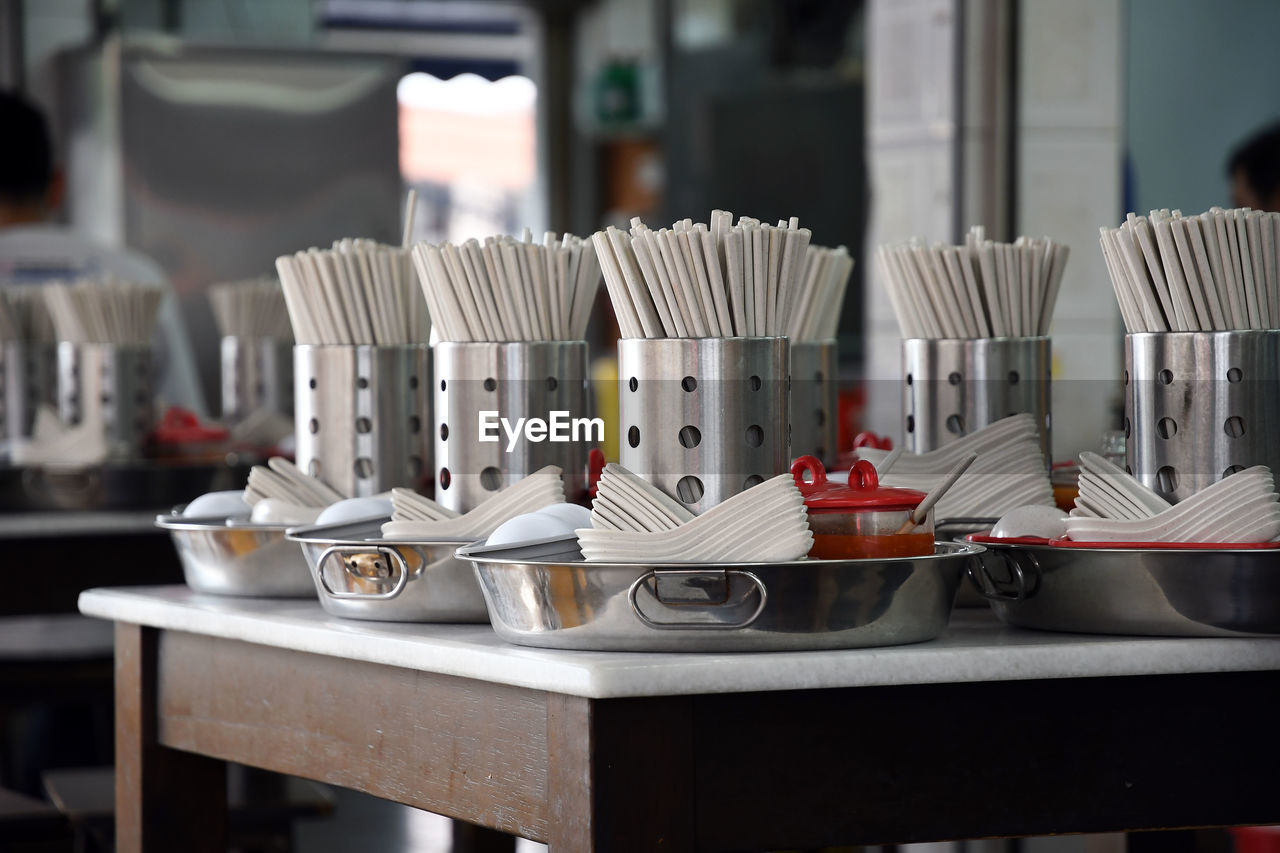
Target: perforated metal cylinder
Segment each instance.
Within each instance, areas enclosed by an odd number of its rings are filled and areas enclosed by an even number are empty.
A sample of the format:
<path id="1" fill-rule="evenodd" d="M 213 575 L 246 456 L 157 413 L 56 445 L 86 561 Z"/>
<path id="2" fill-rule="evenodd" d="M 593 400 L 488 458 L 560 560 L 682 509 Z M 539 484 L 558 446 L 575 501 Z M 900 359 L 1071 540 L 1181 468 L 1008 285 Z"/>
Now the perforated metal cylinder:
<path id="1" fill-rule="evenodd" d="M 786 338 L 722 338 L 718 339 L 624 339 L 619 341 L 620 423 L 621 464 L 700 513 L 755 484 L 789 470 L 788 345 Z"/>
<path id="2" fill-rule="evenodd" d="M 363 345 L 298 345 L 294 347 L 295 428 L 297 464 L 347 496 L 370 496 L 398 486 L 422 490 L 429 483 L 432 467 L 430 459 L 430 349 L 424 345 L 383 346 Z"/>
<path id="3" fill-rule="evenodd" d="M 1125 335 L 1125 410 L 1126 460 L 1130 470 L 1139 480 L 1172 502 L 1179 501 L 1234 472 L 1255 465 L 1267 465 L 1274 471 L 1280 470 L 1280 330 L 1220 332 L 1140 333 Z"/>
<path id="4" fill-rule="evenodd" d="M 220 340 L 222 420 L 232 423 L 238 423 L 255 412 L 266 411 L 278 413 L 286 417 L 292 417 L 294 393 L 292 343 L 271 338 L 226 336 Z"/>
<path id="5" fill-rule="evenodd" d="M 30 385 L 32 360 L 28 349 L 22 342 L 6 341 L 0 348 L 0 420 L 0 438 L 9 440 L 30 436 L 36 409 L 36 402 L 33 398 L 34 390 Z"/>
<path id="6" fill-rule="evenodd" d="M 975 339 L 907 339 L 903 341 L 904 396 L 903 405 L 905 448 L 912 453 L 933 451 L 994 422 L 1014 414 L 1031 413 L 1040 429 L 1041 446 L 1047 466 L 1052 459 L 1050 395 L 1051 346 L 1049 337 Z"/>
<path id="7" fill-rule="evenodd" d="M 27 367 L 26 378 L 29 406 L 31 410 L 31 422 L 34 423 L 35 411 L 41 405 L 46 405 L 57 410 L 58 343 L 51 341 L 33 341 L 24 343 Z"/>
<path id="8" fill-rule="evenodd" d="M 465 513 L 498 490 L 549 464 L 562 468 L 567 499 L 574 502 L 585 496 L 588 453 L 603 440 L 602 424 L 592 424 L 587 383 L 587 344 L 583 341 L 540 341 L 536 342 L 473 343 L 442 342 L 435 345 L 433 390 L 436 416 L 436 500 L 454 510 Z M 544 422 L 546 429 L 530 428 L 534 418 Z M 519 434 L 513 439 L 508 430 Z M 482 428 L 482 416 L 488 425 Z"/>
<path id="9" fill-rule="evenodd" d="M 133 458 L 141 455 L 145 440 L 155 421 L 153 394 L 153 359 L 151 346 L 61 342 L 57 351 L 57 397 L 59 418 L 65 423 L 73 425 L 97 423 L 101 425 L 112 458 Z"/>
<path id="10" fill-rule="evenodd" d="M 790 376 L 792 381 L 790 395 L 791 458 L 812 454 L 828 466 L 835 465 L 839 450 L 837 445 L 838 423 L 838 349 L 835 339 L 816 342 L 790 342 Z"/>

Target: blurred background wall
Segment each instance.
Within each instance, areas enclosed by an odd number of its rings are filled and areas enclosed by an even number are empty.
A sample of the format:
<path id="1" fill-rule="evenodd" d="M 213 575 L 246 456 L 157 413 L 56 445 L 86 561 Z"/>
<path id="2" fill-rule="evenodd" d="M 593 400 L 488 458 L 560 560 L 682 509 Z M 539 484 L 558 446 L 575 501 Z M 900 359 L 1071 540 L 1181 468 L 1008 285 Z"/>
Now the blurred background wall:
<path id="1" fill-rule="evenodd" d="M 1129 0 L 1125 5 L 1124 105 L 1129 154 L 1130 186 L 1127 202 L 1140 211 L 1163 207 L 1197 213 L 1213 205 L 1224 205 L 1225 164 L 1232 149 L 1263 123 L 1280 115 L 1280 52 L 1276 48 L 1276 36 L 1280 31 L 1280 4 L 1266 0 L 1225 0 L 1209 4 L 1194 0 Z"/>
<path id="2" fill-rule="evenodd" d="M 1120 325 L 1097 245 L 1097 227 L 1158 206 L 1195 211 L 1230 202 L 1223 162 L 1234 143 L 1280 113 L 1272 35 L 1280 24 L 1280 6 L 1268 0 L 698 0 L 546 0 L 536 3 L 422 0 L 1 0 L 21 61 L 4 65 L 52 110 L 74 186 L 66 214 L 78 227 L 156 255 L 183 295 L 194 336 L 210 336 L 201 293 L 214 280 L 269 272 L 273 255 L 359 233 L 390 240 L 399 235 L 405 190 L 419 190 L 414 238 L 456 238 L 527 227 L 587 232 L 640 215 L 652 223 L 705 217 L 714 206 L 769 219 L 797 215 L 820 244 L 849 246 L 858 263 L 840 326 L 843 381 L 865 405 L 857 424 L 895 435 L 900 429 L 899 334 L 869 256 L 875 244 L 911 237 L 952 241 L 976 223 L 997 239 L 1048 234 L 1073 247 L 1054 326 L 1054 436 L 1059 459 L 1093 446 L 1117 421 Z"/>

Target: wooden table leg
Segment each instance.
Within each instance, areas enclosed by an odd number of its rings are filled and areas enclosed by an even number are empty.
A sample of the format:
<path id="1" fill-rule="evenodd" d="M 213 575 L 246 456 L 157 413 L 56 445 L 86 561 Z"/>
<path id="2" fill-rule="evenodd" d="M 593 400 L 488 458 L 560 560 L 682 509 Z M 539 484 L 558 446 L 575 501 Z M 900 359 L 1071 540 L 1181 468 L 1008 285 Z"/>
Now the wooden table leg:
<path id="1" fill-rule="evenodd" d="M 548 844 L 550 853 L 689 851 L 695 850 L 692 701 L 687 697 L 603 701 L 553 694 L 548 697 L 547 732 L 548 774 Z"/>
<path id="2" fill-rule="evenodd" d="M 224 853 L 226 848 L 226 762 L 162 747 L 158 739 L 158 664 L 160 631 L 118 622 L 115 639 L 116 743 L 115 749 L 117 850 L 121 853 L 155 853 L 177 851 L 192 853 Z"/>

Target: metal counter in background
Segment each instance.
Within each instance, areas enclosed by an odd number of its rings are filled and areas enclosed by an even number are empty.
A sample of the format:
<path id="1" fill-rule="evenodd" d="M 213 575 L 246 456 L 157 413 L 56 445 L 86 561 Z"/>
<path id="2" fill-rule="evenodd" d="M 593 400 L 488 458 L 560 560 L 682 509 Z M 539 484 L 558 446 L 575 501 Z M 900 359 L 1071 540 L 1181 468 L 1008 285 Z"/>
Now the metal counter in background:
<path id="1" fill-rule="evenodd" d="M 181 583 L 184 576 L 167 532 L 154 527 L 155 511 L 117 511 L 0 513 L 0 550 L 12 575 L 21 574 L 21 581 L 10 582 L 0 603 L 0 616 L 39 614 L 75 613 L 79 591 L 99 585 L 141 585 Z"/>
<path id="2" fill-rule="evenodd" d="M 59 58 L 62 114 L 55 116 L 67 153 L 70 224 L 108 245 L 128 245 L 155 260 L 177 292 L 207 401 L 219 400 L 219 336 L 204 295 L 207 285 L 273 273 L 275 257 L 303 246 L 323 246 L 346 234 L 400 243 L 401 190 L 396 86 L 407 69 L 402 61 L 374 56 L 300 49 L 274 51 L 236 46 L 157 45 L 124 38 L 64 54 Z"/>
<path id="3" fill-rule="evenodd" d="M 16 540 L 25 540 L 55 538 L 73 538 L 106 536 L 151 535 L 155 533 L 154 526 L 155 512 L 147 510 L 123 510 L 125 511 L 41 512 L 0 514 L 0 546 L 8 546 Z"/>
<path id="4" fill-rule="evenodd" d="M 78 469 L 0 468 L 0 550 L 13 579 L 0 603 L 0 615 L 74 613 L 77 593 L 92 586 L 182 583 L 183 573 L 168 533 L 153 526 L 156 513 L 206 492 L 244 482 L 247 466 L 202 464 L 184 465 L 141 462 L 132 465 Z"/>

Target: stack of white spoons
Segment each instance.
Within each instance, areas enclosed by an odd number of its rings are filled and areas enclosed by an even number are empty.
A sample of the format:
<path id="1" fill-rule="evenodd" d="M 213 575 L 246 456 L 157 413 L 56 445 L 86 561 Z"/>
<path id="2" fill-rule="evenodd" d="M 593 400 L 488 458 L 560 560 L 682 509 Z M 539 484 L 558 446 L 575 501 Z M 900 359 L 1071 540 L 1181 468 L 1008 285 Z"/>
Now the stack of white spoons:
<path id="1" fill-rule="evenodd" d="M 674 529 L 696 517 L 694 513 L 648 481 L 615 463 L 608 463 L 597 485 L 597 492 L 592 504 L 591 516 L 593 528 L 643 532 L 655 532 Z"/>
<path id="2" fill-rule="evenodd" d="M 251 522 L 266 524 L 308 524 L 316 521 L 325 507 L 343 500 L 343 495 L 318 478 L 311 476 L 283 457 L 272 457 L 266 466 L 255 466 L 251 469 L 243 501 L 252 507 Z"/>
<path id="3" fill-rule="evenodd" d="M 1014 508 L 1026 505 L 1053 506 L 1053 490 L 1040 445 L 1034 417 L 1026 413 L 1007 417 L 937 450 L 921 454 L 902 453 L 886 470 L 879 470 L 892 452 L 859 447 L 858 455 L 876 465 L 883 485 L 931 492 L 954 466 L 969 454 L 977 453 L 977 460 L 939 501 L 935 509 L 935 517 L 940 520 L 967 518 L 997 518 Z"/>
<path id="4" fill-rule="evenodd" d="M 1080 454 L 1081 473 L 1078 484 L 1079 493 L 1071 513 L 1072 517 L 1089 517 L 1119 520 L 1138 520 L 1152 517 L 1170 508 L 1169 502 L 1122 469 L 1095 453 L 1087 451 Z"/>
<path id="5" fill-rule="evenodd" d="M 398 540 L 474 541 L 486 538 L 507 520 L 565 501 L 561 469 L 556 466 L 547 466 L 530 474 L 523 479 L 495 493 L 469 512 L 461 515 L 407 489 L 393 489 L 392 494 L 392 520 L 381 525 L 384 538 Z"/>
<path id="6" fill-rule="evenodd" d="M 1271 471 L 1266 466 L 1256 466 L 1229 476 L 1174 505 L 1159 510 L 1135 479 L 1116 468 L 1108 479 L 1130 497 L 1118 497 L 1119 489 L 1108 494 L 1101 511 L 1110 515 L 1100 517 L 1086 513 L 1100 511 L 1098 506 L 1086 500 L 1087 509 L 1078 505 L 1066 522 L 1066 536 L 1076 542 L 1252 543 L 1280 540 L 1280 505 Z M 1101 479 L 1086 469 L 1081 478 Z"/>
<path id="7" fill-rule="evenodd" d="M 606 501 L 598 512 L 593 504 L 593 520 L 610 518 L 606 505 L 629 508 L 612 519 L 613 527 L 594 527 L 577 531 L 584 560 L 595 562 L 628 563 L 700 563 L 781 562 L 798 559 L 807 554 L 813 543 L 803 499 L 790 474 L 784 474 L 758 484 L 699 515 L 671 526 L 669 495 L 659 500 L 642 488 L 630 491 L 616 487 L 630 478 L 623 476 L 625 469 L 616 468 L 608 483 L 602 478 Z M 620 522 L 633 529 L 617 529 Z M 600 485 L 595 500 L 600 501 Z M 635 529 L 649 524 L 649 529 Z"/>

